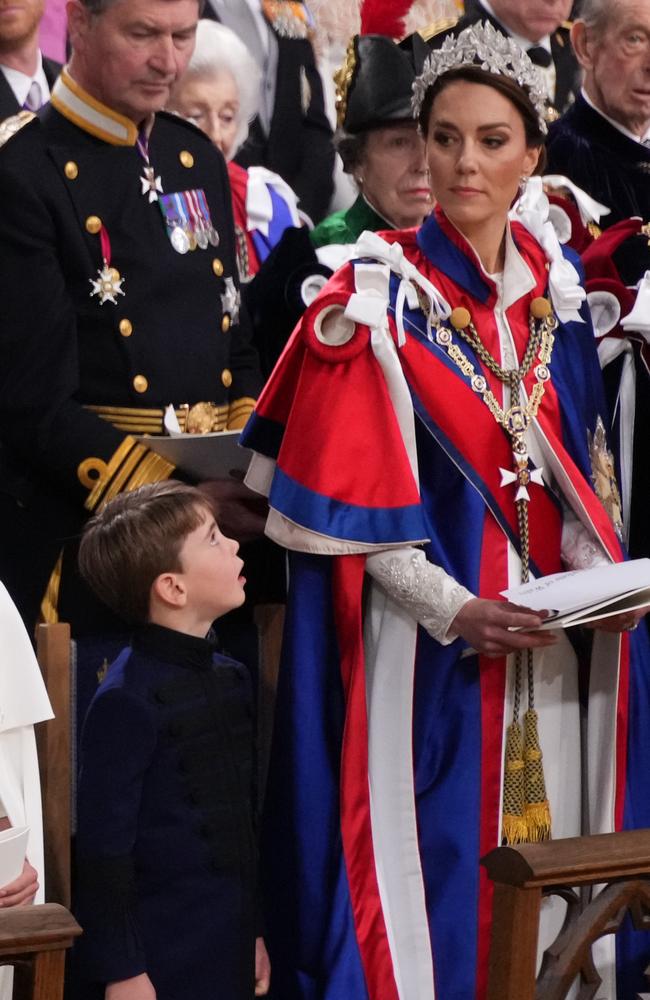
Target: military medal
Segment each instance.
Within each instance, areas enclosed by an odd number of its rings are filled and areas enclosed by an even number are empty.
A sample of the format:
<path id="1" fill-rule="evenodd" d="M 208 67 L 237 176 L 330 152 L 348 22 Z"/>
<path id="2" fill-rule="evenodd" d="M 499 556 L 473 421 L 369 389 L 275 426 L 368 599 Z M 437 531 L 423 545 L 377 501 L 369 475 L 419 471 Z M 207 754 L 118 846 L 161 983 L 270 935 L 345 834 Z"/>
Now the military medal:
<path id="1" fill-rule="evenodd" d="M 103 265 L 97 272 L 97 278 L 89 278 L 92 288 L 90 297 L 98 296 L 100 305 L 108 301 L 117 305 L 117 295 L 126 295 L 122 287 L 124 280 L 117 269 L 111 266 L 111 248 L 108 234 L 103 224 L 99 231 L 101 246 Z"/>
<path id="2" fill-rule="evenodd" d="M 147 195 L 150 203 L 158 200 L 158 193 L 162 193 L 162 185 L 160 176 L 156 176 L 153 166 L 147 165 L 144 168 L 144 172 L 140 179 L 142 186 L 142 194 Z"/>
<path id="3" fill-rule="evenodd" d="M 204 191 L 200 189 L 161 194 L 158 202 L 172 246 L 176 252 L 184 254 L 191 250 L 207 249 L 209 245 L 218 246 L 220 238 L 218 233 L 212 222 Z"/>
<path id="4" fill-rule="evenodd" d="M 104 266 L 98 271 L 98 279 L 89 279 L 92 286 L 91 297 L 98 296 L 101 306 L 107 301 L 117 304 L 116 294 L 125 295 L 122 286 L 124 279 L 120 277 L 119 272 L 115 269 L 110 267 L 105 259 Z"/>
<path id="5" fill-rule="evenodd" d="M 170 239 L 172 246 L 177 253 L 184 255 L 190 250 L 189 238 L 183 228 L 177 223 L 172 227 L 170 234 Z"/>
<path id="6" fill-rule="evenodd" d="M 158 200 L 158 196 L 163 190 L 160 176 L 157 176 L 153 167 L 150 162 L 148 150 L 148 140 L 144 132 L 141 132 L 136 142 L 137 148 L 145 164 L 143 174 L 140 178 L 142 189 L 142 194 L 148 196 L 149 204 Z"/>
<path id="7" fill-rule="evenodd" d="M 239 315 L 241 298 L 239 290 L 236 288 L 232 277 L 229 276 L 225 278 L 225 291 L 221 294 L 222 312 L 229 314 L 233 323 L 237 323 Z"/>

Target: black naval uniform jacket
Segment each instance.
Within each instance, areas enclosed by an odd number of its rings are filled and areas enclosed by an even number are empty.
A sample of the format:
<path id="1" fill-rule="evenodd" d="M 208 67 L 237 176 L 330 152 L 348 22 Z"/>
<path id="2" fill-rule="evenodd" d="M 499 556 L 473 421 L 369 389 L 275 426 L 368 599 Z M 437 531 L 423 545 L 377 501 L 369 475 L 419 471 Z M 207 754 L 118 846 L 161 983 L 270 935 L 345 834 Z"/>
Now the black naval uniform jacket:
<path id="1" fill-rule="evenodd" d="M 119 490 L 170 477 L 174 468 L 127 434 L 132 416 L 115 425 L 88 407 L 143 408 L 148 422 L 154 409 L 208 401 L 237 412 L 250 406 L 260 387 L 257 360 L 246 323 L 228 313 L 227 278 L 238 284 L 229 184 L 223 158 L 202 132 L 174 115 L 157 114 L 149 140 L 149 158 L 167 193 L 203 188 L 221 243 L 181 255 L 172 248 L 159 207 L 142 194 L 143 162 L 135 145 L 115 145 L 72 123 L 50 104 L 39 119 L 33 118 L 0 147 L 0 190 L 3 204 L 0 244 L 0 574 L 30 628 L 63 545 L 78 534 L 85 518 Z M 111 266 L 120 272 L 124 294 L 102 304 L 91 288 L 102 266 L 101 224 L 110 239 Z M 0 137 L 19 124 L 9 119 L 0 130 Z M 65 615 L 74 619 L 74 606 Z"/>
<path id="2" fill-rule="evenodd" d="M 214 653 L 210 641 L 151 624 L 137 630 L 130 644 L 111 666 L 89 709 L 82 735 L 78 797 L 76 897 L 72 906 L 85 931 L 73 957 L 74 1000 L 103 1000 L 105 983 L 148 973 L 160 1000 L 252 1000 L 254 989 L 254 943 L 257 930 L 253 728 L 250 678 L 242 665 Z"/>
<path id="3" fill-rule="evenodd" d="M 547 145 L 548 164 L 547 173 L 563 173 L 609 209 L 610 213 L 602 217 L 599 225 L 606 227 L 633 216 L 641 216 L 645 222 L 650 221 L 650 149 L 621 132 L 594 109 L 579 94 L 574 105 L 556 122 L 550 127 Z"/>
<path id="4" fill-rule="evenodd" d="M 562 24 L 550 35 L 551 55 L 555 69 L 556 80 L 554 100 L 550 103 L 556 114 L 561 114 L 570 106 L 579 90 L 580 82 L 580 70 L 570 42 L 570 25 Z M 431 46 L 437 48 L 448 34 L 456 35 L 465 28 L 480 21 L 488 21 L 501 33 L 509 34 L 506 28 L 481 5 L 479 0 L 465 4 L 465 13 L 452 28 L 436 34 L 428 40 Z"/>

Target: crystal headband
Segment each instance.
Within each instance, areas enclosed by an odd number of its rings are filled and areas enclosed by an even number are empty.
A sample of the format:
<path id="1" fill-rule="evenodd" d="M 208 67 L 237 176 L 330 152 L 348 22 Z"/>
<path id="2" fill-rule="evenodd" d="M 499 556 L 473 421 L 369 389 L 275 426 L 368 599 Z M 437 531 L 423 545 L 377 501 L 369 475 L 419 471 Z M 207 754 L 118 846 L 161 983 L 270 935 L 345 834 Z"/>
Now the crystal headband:
<path id="1" fill-rule="evenodd" d="M 422 72 L 414 81 L 412 103 L 414 117 L 418 117 L 427 90 L 445 73 L 464 67 L 475 66 L 487 72 L 504 75 L 512 79 L 525 90 L 537 114 L 540 129 L 543 134 L 548 133 L 545 115 L 547 94 L 542 74 L 525 52 L 514 40 L 497 31 L 490 22 L 479 22 L 468 27 L 456 36 L 448 35 L 440 47 L 428 56 Z"/>

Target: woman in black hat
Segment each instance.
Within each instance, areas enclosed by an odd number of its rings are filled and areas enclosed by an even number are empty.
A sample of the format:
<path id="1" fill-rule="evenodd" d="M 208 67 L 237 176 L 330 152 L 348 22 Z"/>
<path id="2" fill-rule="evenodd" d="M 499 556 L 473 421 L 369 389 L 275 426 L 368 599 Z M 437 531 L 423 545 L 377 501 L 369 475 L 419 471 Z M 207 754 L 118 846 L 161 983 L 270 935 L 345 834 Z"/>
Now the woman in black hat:
<path id="1" fill-rule="evenodd" d="M 336 75 L 337 130 L 335 144 L 343 162 L 343 170 L 354 178 L 360 193 L 351 207 L 333 214 L 321 222 L 310 235 L 316 248 L 339 244 L 353 244 L 363 230 L 402 229 L 420 225 L 430 210 L 432 204 L 424 153 L 424 145 L 411 112 L 412 85 L 429 49 L 419 35 L 411 35 L 398 44 L 381 34 L 356 35 L 350 43 L 344 64 Z"/>

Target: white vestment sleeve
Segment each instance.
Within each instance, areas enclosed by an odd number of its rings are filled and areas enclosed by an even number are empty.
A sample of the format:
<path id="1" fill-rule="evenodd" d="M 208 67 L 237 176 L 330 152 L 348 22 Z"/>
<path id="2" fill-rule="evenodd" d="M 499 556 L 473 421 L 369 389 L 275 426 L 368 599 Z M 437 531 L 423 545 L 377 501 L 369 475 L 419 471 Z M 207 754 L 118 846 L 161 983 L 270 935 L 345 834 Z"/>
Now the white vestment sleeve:
<path id="1" fill-rule="evenodd" d="M 458 635 L 449 629 L 458 611 L 475 596 L 440 567 L 427 561 L 424 551 L 411 547 L 398 548 L 369 555 L 366 560 L 366 571 L 387 593 L 397 603 L 435 639 L 443 645 L 451 643 Z"/>
<path id="2" fill-rule="evenodd" d="M 568 507 L 564 507 L 561 544 L 561 557 L 563 565 L 569 570 L 587 569 L 599 565 L 606 565 L 611 562 L 600 544 L 582 523 Z"/>

